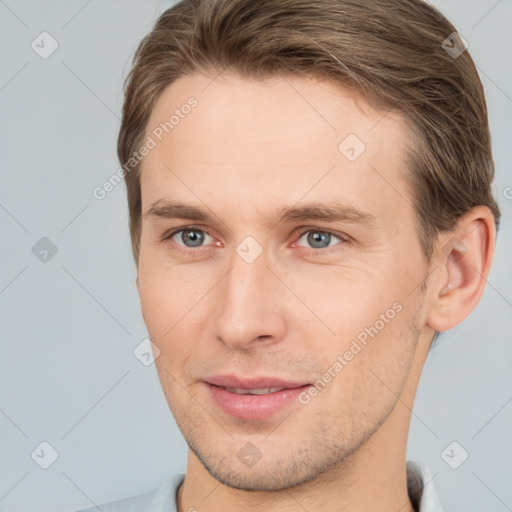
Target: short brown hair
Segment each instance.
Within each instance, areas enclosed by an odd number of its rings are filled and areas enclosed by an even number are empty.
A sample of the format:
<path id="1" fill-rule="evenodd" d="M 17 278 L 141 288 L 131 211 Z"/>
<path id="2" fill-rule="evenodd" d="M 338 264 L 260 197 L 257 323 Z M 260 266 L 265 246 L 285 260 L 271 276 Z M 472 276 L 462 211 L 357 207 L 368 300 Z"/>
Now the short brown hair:
<path id="1" fill-rule="evenodd" d="M 474 206 L 485 205 L 490 208 L 498 226 L 500 213 L 491 191 L 494 167 L 483 86 L 468 51 L 453 55 L 442 42 L 450 37 L 448 47 L 454 45 L 453 33 L 457 31 L 445 17 L 424 0 L 183 0 L 161 14 L 152 31 L 141 41 L 135 54 L 132 68 L 125 81 L 125 98 L 118 142 L 118 157 L 123 166 L 142 143 L 153 106 L 163 89 L 180 77 L 203 72 L 235 71 L 243 77 L 255 79 L 290 73 L 325 78 L 355 91 L 377 108 L 401 113 L 409 124 L 412 148 L 408 161 L 408 179 L 417 216 L 419 238 L 426 260 L 430 261 L 435 241 L 439 232 L 453 229 L 458 219 Z M 138 264 L 141 221 L 140 162 L 124 175 L 127 187 L 133 255 Z"/>

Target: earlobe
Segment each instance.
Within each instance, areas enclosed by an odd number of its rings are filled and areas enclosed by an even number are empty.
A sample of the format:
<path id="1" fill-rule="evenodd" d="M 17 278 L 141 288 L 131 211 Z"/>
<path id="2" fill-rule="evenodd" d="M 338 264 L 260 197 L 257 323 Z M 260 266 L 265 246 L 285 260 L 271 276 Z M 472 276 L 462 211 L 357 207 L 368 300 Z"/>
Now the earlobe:
<path id="1" fill-rule="evenodd" d="M 437 253 L 435 257 L 436 261 L 438 279 L 434 283 L 434 287 L 431 291 L 431 298 L 427 321 L 428 325 L 436 331 L 441 332 L 452 328 L 464 320 L 474 309 L 482 296 L 494 254 L 496 231 L 494 217 L 488 208 L 483 206 L 473 207 L 459 222 L 455 230 L 440 236 Z"/>

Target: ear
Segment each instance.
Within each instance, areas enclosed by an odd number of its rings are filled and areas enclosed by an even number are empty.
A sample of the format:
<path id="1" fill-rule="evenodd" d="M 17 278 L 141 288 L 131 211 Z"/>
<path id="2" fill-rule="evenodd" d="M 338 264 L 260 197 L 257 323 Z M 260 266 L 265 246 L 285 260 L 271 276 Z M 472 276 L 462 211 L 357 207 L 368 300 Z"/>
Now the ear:
<path id="1" fill-rule="evenodd" d="M 455 230 L 441 234 L 433 262 L 436 266 L 436 275 L 430 295 L 427 323 L 432 329 L 439 332 L 448 330 L 462 322 L 474 309 L 480 300 L 483 293 L 494 255 L 496 236 L 496 228 L 494 216 L 487 206 L 478 206 L 473 208 L 459 220 Z"/>

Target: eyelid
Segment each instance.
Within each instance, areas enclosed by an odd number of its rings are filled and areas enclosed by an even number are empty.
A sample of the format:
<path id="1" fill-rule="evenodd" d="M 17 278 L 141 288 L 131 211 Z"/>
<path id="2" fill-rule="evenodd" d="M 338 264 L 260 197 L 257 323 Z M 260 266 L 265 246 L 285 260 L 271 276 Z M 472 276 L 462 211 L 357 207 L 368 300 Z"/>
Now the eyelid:
<path id="1" fill-rule="evenodd" d="M 184 226 L 173 228 L 170 230 L 165 232 L 163 236 L 162 235 L 162 240 L 166 240 L 171 238 L 176 234 L 182 231 L 191 230 L 195 230 L 203 232 L 207 235 L 212 236 L 204 227 L 192 225 L 186 225 L 188 226 Z"/>
<path id="2" fill-rule="evenodd" d="M 171 240 L 173 236 L 183 231 L 199 231 L 210 237 L 215 238 L 208 230 L 203 227 L 194 225 L 186 225 L 188 226 L 177 227 L 170 230 L 165 233 L 162 238 L 163 242 Z M 185 251 L 194 250 L 193 248 L 189 248 L 183 245 L 176 244 L 181 250 Z M 204 248 L 208 246 L 199 246 L 199 248 Z"/>
<path id="3" fill-rule="evenodd" d="M 336 237 L 345 242 L 349 242 L 353 239 L 351 237 L 343 233 L 335 231 L 325 228 L 320 228 L 316 226 L 308 226 L 310 227 L 300 228 L 302 229 L 297 237 L 300 238 L 305 234 L 311 231 L 316 232 L 332 235 Z"/>
<path id="4" fill-rule="evenodd" d="M 349 236 L 343 233 L 313 226 L 302 228 L 299 234 L 294 236 L 294 242 L 292 243 L 292 247 L 298 247 L 313 255 L 319 256 L 328 254 L 334 250 L 339 250 L 340 247 L 350 243 L 353 239 Z M 337 238 L 341 241 L 333 245 L 322 248 L 315 248 L 297 245 L 298 243 L 303 236 L 309 232 L 314 232 L 331 235 Z"/>
<path id="5" fill-rule="evenodd" d="M 300 238 L 305 234 L 311 231 L 332 235 L 339 239 L 345 243 L 349 243 L 353 240 L 351 237 L 343 233 L 341 233 L 324 228 L 320 228 L 316 226 L 304 226 L 300 228 L 299 234 L 293 236 L 294 241 L 292 246 L 295 246 Z M 173 236 L 182 231 L 193 230 L 201 231 L 207 235 L 213 237 L 208 230 L 201 226 L 195 225 L 185 225 L 187 226 L 176 227 L 165 233 L 162 238 L 162 241 L 170 240 Z M 334 246 L 318 249 L 303 247 L 304 249 L 308 249 L 316 253 L 321 252 L 325 253 L 341 244 L 335 244 Z M 190 248 L 177 244 L 179 249 L 186 252 L 194 251 L 194 248 Z M 197 248 L 205 248 L 209 246 L 200 246 Z"/>

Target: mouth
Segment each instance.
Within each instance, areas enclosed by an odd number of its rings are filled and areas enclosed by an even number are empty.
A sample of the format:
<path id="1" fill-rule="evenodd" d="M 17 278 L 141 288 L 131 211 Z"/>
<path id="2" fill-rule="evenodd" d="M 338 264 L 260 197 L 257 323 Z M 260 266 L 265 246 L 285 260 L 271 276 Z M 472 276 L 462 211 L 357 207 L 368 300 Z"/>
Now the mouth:
<path id="1" fill-rule="evenodd" d="M 232 375 L 223 375 L 209 378 L 204 381 L 212 401 L 223 413 L 231 417 L 248 420 L 258 420 L 267 419 L 296 402 L 299 395 L 310 387 L 310 383 L 287 381 L 270 377 L 262 377 L 247 379 L 240 378 Z"/>
<path id="2" fill-rule="evenodd" d="M 236 388 L 224 387 L 227 391 L 238 394 L 246 394 L 261 395 L 273 393 L 281 391 L 287 388 L 268 388 L 252 389 Z"/>

